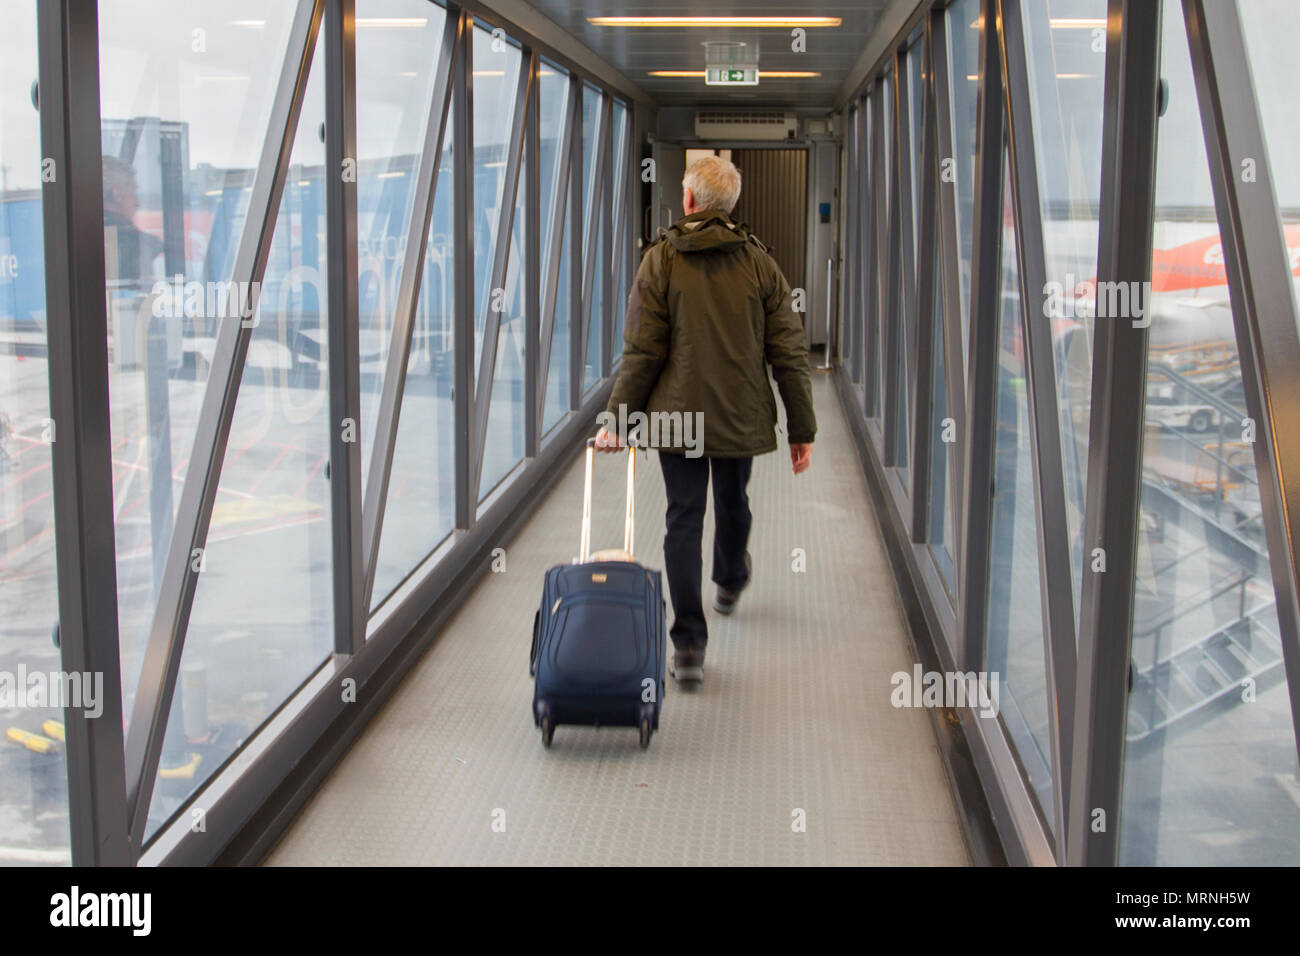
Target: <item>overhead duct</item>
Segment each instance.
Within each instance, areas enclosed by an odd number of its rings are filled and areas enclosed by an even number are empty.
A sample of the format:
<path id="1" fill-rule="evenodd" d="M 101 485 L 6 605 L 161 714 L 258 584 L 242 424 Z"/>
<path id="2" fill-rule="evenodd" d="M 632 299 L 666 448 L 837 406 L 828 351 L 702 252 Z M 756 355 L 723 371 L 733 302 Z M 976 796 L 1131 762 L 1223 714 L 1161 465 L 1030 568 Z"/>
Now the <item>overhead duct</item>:
<path id="1" fill-rule="evenodd" d="M 696 111 L 694 121 L 696 138 L 707 140 L 759 141 L 795 139 L 798 135 L 798 122 L 796 113 L 775 111 Z"/>

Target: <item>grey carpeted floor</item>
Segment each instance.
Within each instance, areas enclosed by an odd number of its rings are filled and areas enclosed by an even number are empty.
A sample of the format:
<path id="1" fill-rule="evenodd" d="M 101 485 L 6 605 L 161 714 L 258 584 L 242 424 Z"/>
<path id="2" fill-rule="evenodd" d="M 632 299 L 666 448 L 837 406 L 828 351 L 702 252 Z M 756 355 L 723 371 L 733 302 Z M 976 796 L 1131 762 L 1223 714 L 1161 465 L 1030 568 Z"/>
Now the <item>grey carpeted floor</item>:
<path id="1" fill-rule="evenodd" d="M 706 681 L 698 693 L 679 692 L 670 678 L 659 731 L 648 750 L 638 748 L 635 730 L 559 727 L 551 750 L 544 750 L 530 714 L 529 638 L 544 569 L 576 555 L 583 480 L 580 456 L 518 537 L 506 545 L 506 568 L 483 582 L 295 821 L 267 861 L 277 865 L 436 864 L 675 865 L 968 864 L 969 859 L 927 713 L 890 706 L 891 674 L 912 668 L 902 611 L 854 449 L 829 379 L 819 374 L 814 380 L 820 428 L 810 471 L 793 477 L 786 448 L 756 460 L 751 484 L 753 581 L 731 619 L 711 614 Z M 664 489 L 654 451 L 637 472 L 637 559 L 662 568 Z M 624 463 L 618 456 L 598 457 L 593 548 L 621 546 Z M 712 533 L 708 516 L 704 540 L 706 605 Z"/>

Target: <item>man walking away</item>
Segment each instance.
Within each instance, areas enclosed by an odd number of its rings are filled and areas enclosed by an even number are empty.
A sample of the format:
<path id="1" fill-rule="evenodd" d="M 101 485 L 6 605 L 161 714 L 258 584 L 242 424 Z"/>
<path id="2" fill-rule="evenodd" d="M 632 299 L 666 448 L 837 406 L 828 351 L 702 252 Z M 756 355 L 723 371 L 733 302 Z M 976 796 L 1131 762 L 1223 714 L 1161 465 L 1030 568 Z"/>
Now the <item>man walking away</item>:
<path id="1" fill-rule="evenodd" d="M 623 447 L 628 436 L 617 432 L 634 412 L 643 412 L 652 425 L 649 443 L 658 447 L 667 495 L 665 564 L 675 614 L 671 634 L 675 649 L 670 671 L 682 684 L 701 682 L 708 635 L 701 595 L 701 542 L 709 479 L 712 474 L 715 527 L 712 579 L 717 586 L 714 611 L 731 615 L 751 576 L 751 563 L 747 545 L 752 520 L 747 492 L 753 456 L 776 450 L 777 412 L 766 369 L 770 365 L 786 409 L 791 460 L 795 475 L 808 468 L 816 429 L 803 327 L 793 308 L 790 286 L 762 243 L 731 216 L 741 188 L 740 173 L 731 162 L 712 155 L 691 163 L 683 178 L 683 217 L 646 250 L 629 295 L 622 363 L 597 438 L 597 449 L 613 452 Z M 653 422 L 672 424 L 654 435 Z"/>

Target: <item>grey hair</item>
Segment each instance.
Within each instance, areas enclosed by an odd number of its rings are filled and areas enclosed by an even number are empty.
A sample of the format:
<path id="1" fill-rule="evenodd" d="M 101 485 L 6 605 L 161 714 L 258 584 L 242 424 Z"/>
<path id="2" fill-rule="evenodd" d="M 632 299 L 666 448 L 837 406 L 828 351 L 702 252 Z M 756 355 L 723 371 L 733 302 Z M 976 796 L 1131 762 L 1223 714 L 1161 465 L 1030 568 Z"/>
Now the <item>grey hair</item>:
<path id="1" fill-rule="evenodd" d="M 733 163 L 715 155 L 703 157 L 692 162 L 686 171 L 682 183 L 684 189 L 690 189 L 699 210 L 714 210 L 731 213 L 737 203 L 741 188 L 741 175 Z"/>

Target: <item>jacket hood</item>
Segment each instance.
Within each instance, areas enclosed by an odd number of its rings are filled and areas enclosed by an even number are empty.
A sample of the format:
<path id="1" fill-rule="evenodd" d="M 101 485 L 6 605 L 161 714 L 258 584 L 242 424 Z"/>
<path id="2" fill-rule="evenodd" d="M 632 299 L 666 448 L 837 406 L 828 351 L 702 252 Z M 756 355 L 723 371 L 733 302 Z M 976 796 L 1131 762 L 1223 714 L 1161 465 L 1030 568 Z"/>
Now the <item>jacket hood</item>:
<path id="1" fill-rule="evenodd" d="M 677 250 L 683 252 L 699 252 L 732 249 L 745 244 L 749 237 L 748 229 L 724 213 L 717 211 L 705 211 L 691 214 L 679 220 L 667 230 L 665 239 Z"/>

